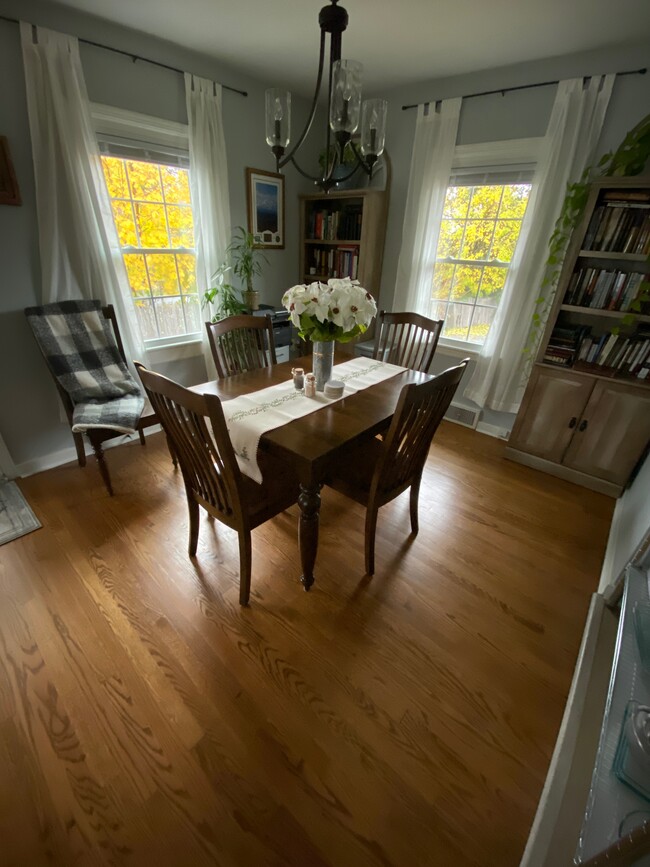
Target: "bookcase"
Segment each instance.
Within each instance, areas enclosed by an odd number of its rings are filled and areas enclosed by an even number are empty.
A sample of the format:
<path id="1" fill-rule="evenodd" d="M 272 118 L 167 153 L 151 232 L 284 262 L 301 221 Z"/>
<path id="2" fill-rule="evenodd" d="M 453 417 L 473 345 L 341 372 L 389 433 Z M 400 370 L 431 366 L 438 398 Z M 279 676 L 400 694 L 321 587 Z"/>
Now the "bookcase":
<path id="1" fill-rule="evenodd" d="M 306 283 L 317 281 L 325 282 L 332 277 L 347 277 L 358 280 L 378 301 L 386 226 L 387 191 L 366 189 L 329 192 L 325 194 L 300 196 L 300 247 L 299 282 Z"/>
<path id="2" fill-rule="evenodd" d="M 620 496 L 650 443 L 650 305 L 642 302 L 640 312 L 631 309 L 639 303 L 642 282 L 650 276 L 650 177 L 605 178 L 594 183 L 581 221 L 570 240 L 552 308 L 505 456 L 612 496 Z"/>

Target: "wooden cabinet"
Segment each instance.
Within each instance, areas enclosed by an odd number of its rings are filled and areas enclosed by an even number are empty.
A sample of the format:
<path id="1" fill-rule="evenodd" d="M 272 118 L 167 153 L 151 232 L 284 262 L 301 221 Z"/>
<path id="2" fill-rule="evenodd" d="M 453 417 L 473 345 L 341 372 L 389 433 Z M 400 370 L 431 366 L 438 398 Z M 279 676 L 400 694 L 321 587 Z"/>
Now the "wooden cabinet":
<path id="1" fill-rule="evenodd" d="M 650 178 L 607 178 L 594 183 L 584 215 L 570 241 L 554 301 L 506 453 L 506 457 L 614 496 L 621 495 L 650 443 L 650 304 L 643 287 L 650 278 Z"/>
<path id="2" fill-rule="evenodd" d="M 326 194 L 300 196 L 300 247 L 299 282 L 308 283 L 319 281 L 325 282 L 332 277 L 348 277 L 358 280 L 377 300 L 379 295 L 386 225 L 387 191 L 370 189 L 332 192 Z"/>

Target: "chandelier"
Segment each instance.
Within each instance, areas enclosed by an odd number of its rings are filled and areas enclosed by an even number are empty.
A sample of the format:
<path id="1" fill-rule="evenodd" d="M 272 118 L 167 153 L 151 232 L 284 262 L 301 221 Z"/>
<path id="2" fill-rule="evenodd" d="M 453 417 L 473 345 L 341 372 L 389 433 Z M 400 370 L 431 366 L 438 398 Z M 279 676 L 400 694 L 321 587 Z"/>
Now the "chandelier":
<path id="1" fill-rule="evenodd" d="M 323 7 L 318 15 L 321 32 L 319 63 L 315 92 L 306 125 L 290 151 L 285 153 L 290 141 L 291 92 L 275 88 L 267 89 L 265 97 L 266 121 L 266 140 L 275 156 L 277 173 L 289 162 L 305 177 L 312 180 L 326 193 L 337 183 L 346 181 L 361 167 L 370 178 L 377 160 L 384 150 L 387 104 L 384 99 L 372 99 L 361 102 L 361 84 L 362 64 L 355 61 L 341 59 L 342 34 L 348 23 L 348 12 L 337 4 L 339 0 L 331 0 L 331 5 Z M 305 171 L 297 164 L 295 156 L 308 134 L 315 116 L 323 75 L 325 62 L 326 36 L 330 33 L 329 81 L 326 132 L 322 174 L 315 176 Z M 343 176 L 335 170 L 340 166 L 347 167 L 352 160 L 351 171 Z M 352 138 L 361 125 L 358 139 Z"/>

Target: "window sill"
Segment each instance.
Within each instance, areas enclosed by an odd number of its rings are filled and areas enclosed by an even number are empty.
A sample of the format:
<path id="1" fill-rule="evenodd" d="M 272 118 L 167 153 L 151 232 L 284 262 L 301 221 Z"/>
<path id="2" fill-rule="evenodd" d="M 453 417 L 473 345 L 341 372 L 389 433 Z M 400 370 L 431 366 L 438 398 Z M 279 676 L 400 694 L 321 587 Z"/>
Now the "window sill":
<path id="1" fill-rule="evenodd" d="M 477 358 L 480 354 L 481 349 L 480 345 L 446 339 L 441 337 L 438 342 L 438 348 L 446 354 L 455 355 L 462 358 L 466 357 Z"/>
<path id="2" fill-rule="evenodd" d="M 162 363 L 170 361 L 174 361 L 192 357 L 202 356 L 203 352 L 202 338 L 198 338 L 194 340 L 168 344 L 161 346 L 151 347 L 147 348 L 147 354 L 152 362 Z"/>

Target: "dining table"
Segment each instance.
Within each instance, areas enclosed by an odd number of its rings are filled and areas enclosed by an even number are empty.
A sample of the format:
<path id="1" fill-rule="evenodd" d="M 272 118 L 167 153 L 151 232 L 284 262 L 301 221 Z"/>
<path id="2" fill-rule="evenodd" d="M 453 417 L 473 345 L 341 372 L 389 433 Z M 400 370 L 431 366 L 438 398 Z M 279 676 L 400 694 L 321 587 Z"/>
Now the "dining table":
<path id="1" fill-rule="evenodd" d="M 298 477 L 300 490 L 298 500 L 299 509 L 298 536 L 302 584 L 306 591 L 313 585 L 319 533 L 320 490 L 333 470 L 340 477 L 360 443 L 386 431 L 394 413 L 401 390 L 407 384 L 425 382 L 433 376 L 402 367 L 397 374 L 371 386 L 326 403 L 308 414 L 265 432 L 260 437 L 258 449 L 273 457 L 280 473 L 283 464 L 291 466 Z M 191 390 L 198 393 L 216 395 L 223 402 L 292 380 L 292 367 L 302 367 L 306 371 L 311 369 L 312 359 L 310 355 L 192 386 Z"/>

